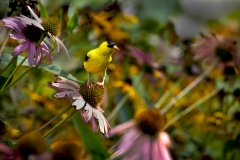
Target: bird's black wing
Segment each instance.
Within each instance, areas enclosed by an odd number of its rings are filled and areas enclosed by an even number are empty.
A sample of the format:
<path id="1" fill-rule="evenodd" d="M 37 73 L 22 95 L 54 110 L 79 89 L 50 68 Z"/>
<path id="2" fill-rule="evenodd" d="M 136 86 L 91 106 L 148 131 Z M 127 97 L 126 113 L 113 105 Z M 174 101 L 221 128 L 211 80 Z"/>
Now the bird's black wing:
<path id="1" fill-rule="evenodd" d="M 87 54 L 85 57 L 85 63 L 89 58 L 89 56 Z"/>

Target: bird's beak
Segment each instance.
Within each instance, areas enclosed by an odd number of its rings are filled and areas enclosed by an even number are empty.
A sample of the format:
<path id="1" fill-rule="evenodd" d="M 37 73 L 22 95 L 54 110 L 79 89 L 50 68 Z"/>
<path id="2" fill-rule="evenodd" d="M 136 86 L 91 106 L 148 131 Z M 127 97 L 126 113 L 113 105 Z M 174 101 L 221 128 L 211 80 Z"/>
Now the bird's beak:
<path id="1" fill-rule="evenodd" d="M 114 50 L 115 51 L 120 51 L 120 50 L 115 44 L 113 48 Z"/>

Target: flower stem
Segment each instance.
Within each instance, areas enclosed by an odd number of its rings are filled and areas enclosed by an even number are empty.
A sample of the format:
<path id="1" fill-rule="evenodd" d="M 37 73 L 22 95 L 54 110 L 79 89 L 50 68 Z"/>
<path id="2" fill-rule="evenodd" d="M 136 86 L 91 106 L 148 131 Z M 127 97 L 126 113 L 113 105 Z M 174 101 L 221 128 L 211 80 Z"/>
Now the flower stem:
<path id="1" fill-rule="evenodd" d="M 2 44 L 1 48 L 0 49 L 0 57 L 1 57 L 3 50 L 4 49 L 9 38 L 9 34 L 13 31 L 10 29 L 8 29 L 6 34 L 7 36 Z"/>
<path id="2" fill-rule="evenodd" d="M 156 108 L 160 109 L 162 105 L 166 100 L 172 93 L 172 90 L 180 85 L 180 84 L 186 77 L 186 75 L 182 76 L 176 81 L 176 82 L 173 87 L 172 87 L 165 92 L 159 99 L 154 106 Z"/>
<path id="3" fill-rule="evenodd" d="M 77 112 L 78 110 L 73 109 L 75 110 L 72 111 L 63 119 L 57 124 L 42 136 L 45 138 L 47 137 L 53 132 L 60 126 L 65 122 Z"/>
<path id="4" fill-rule="evenodd" d="M 9 82 L 15 73 L 22 65 L 27 58 L 26 56 L 14 70 L 8 78 L 6 82 L 4 84 L 0 92 L 4 92 L 2 91 L 4 90 L 6 86 Z"/>
<path id="5" fill-rule="evenodd" d="M 21 79 L 28 71 L 32 69 L 32 67 L 29 68 L 20 76 L 13 82 L 4 89 L 3 92 L 8 89 Z"/>
<path id="6" fill-rule="evenodd" d="M 37 130 L 37 132 L 38 132 L 45 128 L 46 127 L 56 119 L 63 115 L 65 113 L 71 108 L 73 107 L 71 106 L 68 107 L 61 112 L 50 120 Z"/>
<path id="7" fill-rule="evenodd" d="M 108 122 L 109 121 L 113 120 L 116 116 L 117 113 L 121 108 L 127 100 L 129 97 L 129 92 L 124 95 L 124 96 L 113 110 L 107 118 Z M 135 81 L 133 85 L 133 89 L 134 88 L 138 85 L 141 80 L 143 76 L 143 72 L 142 74 L 141 72 Z"/>
<path id="8" fill-rule="evenodd" d="M 195 87 L 210 73 L 217 65 L 219 61 L 217 59 L 213 64 L 200 75 L 190 84 L 185 88 L 174 98 L 161 110 L 161 113 L 164 114 L 170 109 L 172 108 L 174 104 L 178 101 L 185 95 Z"/>
<path id="9" fill-rule="evenodd" d="M 214 90 L 209 94 L 200 99 L 196 102 L 180 113 L 179 113 L 169 121 L 168 122 L 164 127 L 162 130 L 168 129 L 167 128 L 178 120 L 182 117 L 189 113 L 191 111 L 198 106 L 204 102 L 211 98 L 219 92 L 222 88 L 217 88 Z"/>

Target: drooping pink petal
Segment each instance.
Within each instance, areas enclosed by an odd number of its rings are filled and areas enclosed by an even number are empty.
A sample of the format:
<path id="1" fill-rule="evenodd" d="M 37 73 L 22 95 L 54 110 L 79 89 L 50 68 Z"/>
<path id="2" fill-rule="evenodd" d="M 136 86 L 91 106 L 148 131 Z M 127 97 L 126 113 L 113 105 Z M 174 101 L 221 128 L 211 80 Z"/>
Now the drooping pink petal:
<path id="1" fill-rule="evenodd" d="M 149 138 L 145 136 L 146 137 L 143 137 L 147 139 L 143 142 L 142 147 L 142 153 L 141 151 L 142 155 L 142 160 L 147 160 L 151 159 L 151 145 L 152 141 L 151 143 L 152 140 Z"/>
<path id="2" fill-rule="evenodd" d="M 155 141 L 154 141 L 152 149 L 152 154 L 153 160 L 170 160 L 172 159 L 169 153 L 167 148 L 159 138 Z"/>
<path id="3" fill-rule="evenodd" d="M 10 38 L 18 40 L 21 39 L 25 38 L 25 35 L 24 35 L 20 33 L 13 33 L 9 35 L 10 37 Z"/>
<path id="4" fill-rule="evenodd" d="M 64 91 L 62 92 L 58 92 L 53 95 L 55 98 L 63 98 L 70 95 L 72 91 Z"/>
<path id="5" fill-rule="evenodd" d="M 159 137 L 161 141 L 162 141 L 164 145 L 168 147 L 172 147 L 172 142 L 170 136 L 165 132 L 160 132 Z"/>
<path id="6" fill-rule="evenodd" d="M 37 51 L 37 56 L 36 63 L 36 67 L 39 66 L 42 60 L 42 48 L 41 50 L 40 46 L 38 46 Z"/>
<path id="7" fill-rule="evenodd" d="M 111 129 L 109 133 L 109 137 L 110 137 L 116 134 L 120 134 L 123 133 L 128 129 L 134 126 L 135 124 L 136 126 L 136 121 L 135 120 L 132 120 L 128 121 L 115 127 Z"/>
<path id="8" fill-rule="evenodd" d="M 98 130 L 98 128 L 95 120 L 94 119 L 93 115 L 90 119 L 90 123 L 92 124 L 92 130 L 95 132 L 99 131 Z"/>
<path id="9" fill-rule="evenodd" d="M 108 126 L 106 122 L 106 120 L 102 113 L 98 110 L 94 109 L 94 116 L 98 119 L 100 131 L 108 137 Z"/>
<path id="10" fill-rule="evenodd" d="M 36 48 L 34 42 L 29 41 L 28 57 L 28 61 L 30 66 L 32 66 L 34 63 L 34 56 L 36 52 Z"/>
<path id="11" fill-rule="evenodd" d="M 93 114 L 93 108 L 88 104 L 87 103 L 85 109 L 87 113 L 87 116 L 85 120 L 87 122 L 90 120 Z"/>
<path id="12" fill-rule="evenodd" d="M 52 58 L 49 52 L 49 49 L 43 41 L 40 45 L 40 46 L 42 50 L 45 54 L 47 58 L 50 63 L 52 62 Z"/>
<path id="13" fill-rule="evenodd" d="M 69 83 L 73 85 L 75 86 L 73 87 L 80 88 L 79 84 L 73 81 L 61 76 L 57 76 L 61 79 L 60 82 Z"/>
<path id="14" fill-rule="evenodd" d="M 22 52 L 28 48 L 31 42 L 28 40 L 26 40 L 23 42 L 14 49 L 12 53 L 13 56 L 17 55 L 21 52 Z"/>
<path id="15" fill-rule="evenodd" d="M 61 40 L 56 37 L 55 38 L 55 39 L 57 43 L 63 51 L 67 54 L 68 58 L 69 60 L 70 58 L 70 57 L 67 49 Z"/>
<path id="16" fill-rule="evenodd" d="M 73 91 L 77 89 L 69 85 L 61 83 L 52 83 L 51 85 L 55 87 L 67 89 L 73 90 Z"/>
<path id="17" fill-rule="evenodd" d="M 139 160 L 143 160 L 143 152 L 147 152 L 149 153 L 148 156 L 147 160 L 151 159 L 150 149 L 143 151 L 145 150 L 143 149 L 148 149 L 144 147 L 147 146 L 145 147 L 149 146 L 148 147 L 151 145 L 148 145 L 150 141 L 150 137 L 147 136 L 142 134 L 142 135 L 139 136 L 133 143 L 132 147 L 127 150 L 122 156 L 123 158 L 121 159 L 126 160 L 130 160 L 134 159 Z"/>
<path id="18" fill-rule="evenodd" d="M 131 129 L 125 133 L 118 143 L 116 144 L 114 148 L 116 149 L 115 156 L 123 155 L 126 152 L 131 148 L 135 141 L 141 134 L 136 128 L 133 128 Z"/>
<path id="19" fill-rule="evenodd" d="M 43 21 L 35 14 L 35 12 L 30 8 L 32 7 L 27 6 L 27 7 L 35 19 L 40 23 Z"/>

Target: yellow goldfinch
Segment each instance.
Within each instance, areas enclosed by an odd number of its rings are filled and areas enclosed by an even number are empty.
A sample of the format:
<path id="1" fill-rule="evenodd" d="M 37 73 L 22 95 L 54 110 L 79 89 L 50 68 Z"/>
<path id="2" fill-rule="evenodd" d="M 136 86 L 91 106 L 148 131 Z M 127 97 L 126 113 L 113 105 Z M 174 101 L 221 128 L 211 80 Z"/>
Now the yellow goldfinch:
<path id="1" fill-rule="evenodd" d="M 103 79 L 102 83 L 104 83 L 107 68 L 109 64 L 112 60 L 112 55 L 115 51 L 119 51 L 119 49 L 114 42 L 108 41 L 104 42 L 99 46 L 99 47 L 88 52 L 85 58 L 84 65 L 84 67 L 88 73 L 88 80 L 87 84 L 88 86 L 91 84 L 90 79 L 90 75 L 93 73 L 103 73 Z"/>

